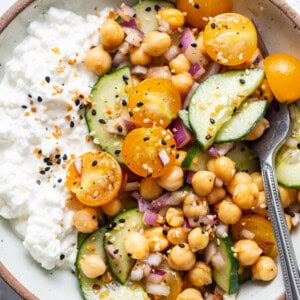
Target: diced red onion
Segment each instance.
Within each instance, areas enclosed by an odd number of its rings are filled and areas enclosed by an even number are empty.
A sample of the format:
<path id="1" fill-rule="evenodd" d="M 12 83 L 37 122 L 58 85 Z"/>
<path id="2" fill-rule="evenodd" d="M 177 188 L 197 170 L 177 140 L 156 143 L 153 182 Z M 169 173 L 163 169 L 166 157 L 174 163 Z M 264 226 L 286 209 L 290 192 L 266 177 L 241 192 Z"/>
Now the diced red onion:
<path id="1" fill-rule="evenodd" d="M 136 128 L 136 126 L 132 119 L 126 118 L 124 118 L 124 123 L 127 129 L 127 132 L 129 132 Z"/>
<path id="2" fill-rule="evenodd" d="M 179 118 L 175 118 L 171 123 L 169 127 L 172 132 L 178 149 L 182 148 L 190 142 L 192 138 L 192 136 L 189 130 L 184 126 L 183 121 Z"/>
<path id="3" fill-rule="evenodd" d="M 112 62 L 113 66 L 117 68 L 121 67 L 123 65 L 128 64 L 128 62 L 126 56 L 121 53 L 122 52 L 117 51 L 114 56 Z"/>
<path id="4" fill-rule="evenodd" d="M 188 221 L 191 227 L 196 227 L 202 225 L 202 224 L 206 226 L 210 226 L 217 225 L 219 222 L 219 220 L 216 215 L 203 215 L 205 216 L 192 217 L 188 218 Z"/>
<path id="5" fill-rule="evenodd" d="M 146 210 L 143 217 L 143 222 L 146 224 L 153 226 L 155 226 L 157 223 L 158 214 L 149 210 Z"/>
<path id="6" fill-rule="evenodd" d="M 186 28 L 183 32 L 180 38 L 180 44 L 182 45 L 182 49 L 183 53 L 185 53 L 193 42 L 195 42 L 195 38 L 191 30 L 192 29 Z"/>
<path id="7" fill-rule="evenodd" d="M 140 281 L 144 276 L 143 264 L 142 266 L 140 263 L 136 263 L 132 269 L 130 275 L 130 279 L 133 281 Z"/>
<path id="8" fill-rule="evenodd" d="M 177 194 L 173 192 L 174 193 L 167 192 L 149 204 L 148 209 L 154 211 L 158 211 L 162 208 L 169 205 L 179 205 L 182 201 L 183 200 L 179 198 L 181 197 L 177 197 Z"/>
<path id="9" fill-rule="evenodd" d="M 118 48 L 118 52 L 119 52 L 124 55 L 124 56 L 128 54 L 131 48 L 130 44 L 129 43 L 125 41 L 125 42 L 122 43 Z"/>
<path id="10" fill-rule="evenodd" d="M 225 260 L 223 256 L 220 252 L 216 252 L 213 256 L 212 254 L 211 261 L 212 265 L 217 269 L 221 269 L 225 264 Z"/>
<path id="11" fill-rule="evenodd" d="M 136 65 L 132 67 L 131 72 L 132 74 L 141 75 L 146 75 L 148 70 L 147 67 L 140 65 Z"/>
<path id="12" fill-rule="evenodd" d="M 208 148 L 208 153 L 214 157 L 217 157 L 226 155 L 229 151 L 234 149 L 235 145 L 235 143 L 234 142 L 230 142 L 228 143 L 218 144 L 214 144 Z"/>
<path id="13" fill-rule="evenodd" d="M 188 221 L 188 220 L 185 219 L 184 222 L 183 228 L 185 232 L 189 232 L 193 229 L 190 225 Z"/>
<path id="14" fill-rule="evenodd" d="M 138 207 L 140 212 L 145 212 L 148 208 L 150 204 L 150 202 L 149 202 L 142 197 L 139 193 L 135 191 L 136 192 L 131 193 L 131 196 L 138 201 Z"/>
<path id="15" fill-rule="evenodd" d="M 200 83 L 204 81 L 210 76 L 220 72 L 221 66 L 221 65 L 213 61 L 214 62 L 212 62 L 207 66 L 206 67 L 206 71 L 204 75 L 200 78 L 199 83 Z"/>
<path id="16" fill-rule="evenodd" d="M 184 100 L 183 105 L 183 109 L 186 109 L 188 106 L 191 98 L 197 88 L 198 88 L 199 84 L 200 83 L 194 82 L 191 87 L 189 91 Z"/>
<path id="17" fill-rule="evenodd" d="M 126 34 L 125 41 L 129 43 L 129 44 L 135 46 L 133 47 L 138 47 L 140 46 L 142 42 L 144 37 L 143 33 L 139 30 L 132 28 L 127 27 L 123 27 L 123 29 Z"/>
<path id="18" fill-rule="evenodd" d="M 76 157 L 74 160 L 74 166 L 76 171 L 79 176 L 80 176 L 82 172 L 83 162 L 82 158 L 80 157 Z"/>
<path id="19" fill-rule="evenodd" d="M 168 34 L 172 33 L 172 31 L 170 25 L 166 20 L 162 19 L 158 19 L 158 26 L 157 30 L 161 32 L 170 33 Z"/>
<path id="20" fill-rule="evenodd" d="M 161 264 L 162 260 L 162 254 L 158 252 L 156 253 L 150 253 L 146 259 L 145 258 L 145 262 L 151 266 L 152 267 L 157 267 Z"/>
<path id="21" fill-rule="evenodd" d="M 144 277 L 147 277 L 150 273 L 152 269 L 150 265 L 148 263 L 144 263 L 146 264 L 143 264 L 143 269 Z"/>
<path id="22" fill-rule="evenodd" d="M 154 77 L 159 78 L 163 78 L 171 80 L 172 75 L 168 66 L 161 66 L 159 67 L 150 67 L 147 72 L 146 78 L 152 78 Z"/>
<path id="23" fill-rule="evenodd" d="M 150 294 L 162 296 L 168 296 L 170 293 L 170 287 L 167 285 L 163 283 L 159 284 L 151 283 L 152 282 L 147 282 L 146 287 L 146 292 Z"/>
<path id="24" fill-rule="evenodd" d="M 120 25 L 123 27 L 131 28 L 135 29 L 139 29 L 135 19 L 133 18 L 129 19 L 131 20 L 121 22 Z"/>
<path id="25" fill-rule="evenodd" d="M 206 71 L 203 66 L 199 63 L 194 63 L 189 70 L 189 72 L 192 76 L 194 80 L 198 80 Z"/>
<path id="26" fill-rule="evenodd" d="M 147 282 L 158 284 L 162 282 L 165 278 L 167 274 L 167 272 L 163 270 L 155 270 L 151 271 L 147 278 Z"/>
<path id="27" fill-rule="evenodd" d="M 141 184 L 137 181 L 135 182 L 127 182 L 125 187 L 125 191 L 128 192 L 137 191 L 139 189 L 140 185 Z"/>
<path id="28" fill-rule="evenodd" d="M 130 21 L 130 19 L 134 17 L 136 14 L 136 10 L 132 7 L 123 3 L 120 7 L 116 9 L 116 11 L 121 18 L 126 21 Z"/>
<path id="29" fill-rule="evenodd" d="M 107 253 L 112 259 L 116 259 L 118 255 L 119 254 L 115 254 L 114 251 L 115 249 L 113 245 L 109 244 L 107 244 L 104 248 Z"/>
<path id="30" fill-rule="evenodd" d="M 180 50 L 178 46 L 174 45 L 173 45 L 164 53 L 164 57 L 169 61 L 170 61 L 180 54 Z"/>
<path id="31" fill-rule="evenodd" d="M 205 247 L 204 258 L 205 263 L 209 264 L 211 261 L 213 255 L 217 252 L 217 248 L 215 243 L 214 242 L 210 242 L 206 248 Z"/>
<path id="32" fill-rule="evenodd" d="M 216 227 L 216 236 L 222 238 L 226 238 L 224 237 L 228 236 L 228 229 L 229 231 L 228 225 L 224 224 L 220 223 L 222 224 L 218 224 Z"/>
<path id="33" fill-rule="evenodd" d="M 214 157 L 219 157 L 220 155 L 216 148 L 215 149 L 214 145 L 213 145 L 209 147 L 207 151 L 208 153 L 209 154 Z"/>
<path id="34" fill-rule="evenodd" d="M 186 179 L 186 183 L 191 184 L 192 184 L 192 179 L 195 173 L 194 171 L 188 171 Z"/>

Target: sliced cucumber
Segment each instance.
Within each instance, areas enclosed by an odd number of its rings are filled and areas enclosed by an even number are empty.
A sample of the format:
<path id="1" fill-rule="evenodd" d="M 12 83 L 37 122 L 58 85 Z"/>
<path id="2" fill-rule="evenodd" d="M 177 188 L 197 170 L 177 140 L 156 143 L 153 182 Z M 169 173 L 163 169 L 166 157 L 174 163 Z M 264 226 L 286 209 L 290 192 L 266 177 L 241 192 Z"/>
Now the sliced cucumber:
<path id="1" fill-rule="evenodd" d="M 300 109 L 298 105 L 291 105 L 290 107 L 292 119 L 291 124 L 291 131 L 289 137 L 291 139 L 295 142 L 293 143 L 285 144 L 281 147 L 276 156 L 275 163 L 275 167 L 277 179 L 279 183 L 287 187 L 294 188 L 300 188 L 300 147 Z"/>
<path id="2" fill-rule="evenodd" d="M 194 93 L 191 98 L 189 106 L 189 122 L 195 134 L 199 144 L 202 150 L 207 150 L 209 146 L 213 144 L 216 135 L 220 128 L 230 119 L 234 112 L 248 96 L 254 92 L 260 85 L 264 77 L 264 71 L 261 69 L 248 69 L 246 70 L 233 70 L 222 73 L 219 73 L 211 76 L 201 84 L 199 86 Z"/>
<path id="3" fill-rule="evenodd" d="M 245 142 L 241 141 L 237 141 L 236 144 L 235 148 L 227 153 L 226 156 L 232 159 L 236 164 L 238 171 L 242 171 L 250 173 L 252 173 L 260 170 L 260 166 L 258 158 L 253 150 L 249 148 Z"/>
<path id="4" fill-rule="evenodd" d="M 190 125 L 189 123 L 189 119 L 188 115 L 189 115 L 187 110 L 183 109 L 178 111 L 178 116 L 182 121 L 184 125 L 187 129 L 192 130 Z"/>
<path id="5" fill-rule="evenodd" d="M 134 263 L 134 259 L 130 258 L 127 253 L 124 247 L 124 242 L 126 235 L 130 232 L 135 231 L 139 231 L 143 226 L 143 214 L 139 212 L 137 208 L 132 208 L 134 209 L 129 209 L 117 215 L 113 220 L 109 227 L 104 239 L 104 247 L 109 246 L 111 249 L 111 251 L 116 254 L 112 257 L 107 250 L 106 253 L 106 257 L 112 273 L 118 279 L 121 284 L 124 284 L 127 280 Z"/>
<path id="6" fill-rule="evenodd" d="M 82 295 L 85 300 L 97 300 L 102 299 L 106 300 L 115 299 L 133 299 L 142 300 L 149 299 L 147 295 L 141 286 L 135 284 L 134 287 L 128 284 L 126 285 L 122 285 L 115 280 L 106 283 L 100 278 L 92 279 L 85 276 L 82 271 L 80 265 L 80 261 L 84 255 L 88 255 L 95 254 L 100 255 L 106 261 L 106 257 L 103 245 L 103 240 L 106 232 L 106 228 L 100 228 L 88 237 L 82 242 L 77 255 L 76 264 L 76 268 L 80 285 Z"/>
<path id="7" fill-rule="evenodd" d="M 212 275 L 217 285 L 223 289 L 228 295 L 233 294 L 237 292 L 239 288 L 239 284 L 238 267 L 239 267 L 238 260 L 234 256 L 232 250 L 233 245 L 229 237 L 228 237 L 218 239 L 217 248 L 217 252 L 220 252 L 223 257 L 225 261 L 224 266 L 218 268 L 214 267 L 212 269 Z"/>
<path id="8" fill-rule="evenodd" d="M 167 1 L 144 0 L 146 1 L 139 0 L 136 4 L 132 5 L 136 12 L 136 17 L 135 17 L 139 27 L 144 33 L 145 35 L 151 31 L 156 30 L 158 27 L 157 16 L 158 11 L 162 8 L 169 7 L 175 7 L 174 3 Z"/>
<path id="9" fill-rule="evenodd" d="M 187 155 L 181 164 L 182 168 L 192 171 L 196 172 L 200 170 L 205 170 L 207 162 L 210 158 L 210 157 L 207 153 L 202 151 L 197 145 L 194 145 L 188 150 Z"/>
<path id="10" fill-rule="evenodd" d="M 214 143 L 224 143 L 233 141 L 240 140 L 248 134 L 254 127 L 257 123 L 264 115 L 268 106 L 268 101 L 264 100 L 259 100 L 255 101 L 247 101 L 243 103 L 237 111 L 221 128 L 218 132 L 214 141 Z"/>
<path id="11" fill-rule="evenodd" d="M 129 118 L 127 105 L 128 99 L 128 95 L 132 87 L 130 71 L 129 67 L 126 66 L 116 70 L 108 74 L 101 76 L 95 84 L 91 92 L 90 99 L 91 97 L 91 104 L 87 106 L 85 114 L 86 121 L 89 129 L 90 134 L 95 144 L 99 145 L 101 149 L 109 153 L 119 161 L 122 163 L 120 152 L 124 137 L 120 135 L 112 134 L 107 131 L 107 123 L 109 120 L 113 120 L 123 116 Z"/>

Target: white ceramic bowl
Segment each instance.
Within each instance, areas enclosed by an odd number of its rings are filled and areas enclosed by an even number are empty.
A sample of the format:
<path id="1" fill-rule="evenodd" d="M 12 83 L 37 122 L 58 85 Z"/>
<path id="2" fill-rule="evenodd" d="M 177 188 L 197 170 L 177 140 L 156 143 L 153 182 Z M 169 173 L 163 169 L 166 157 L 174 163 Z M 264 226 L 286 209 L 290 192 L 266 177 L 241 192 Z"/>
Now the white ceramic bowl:
<path id="1" fill-rule="evenodd" d="M 58 300 L 72 299 L 73 300 L 81 300 L 78 284 L 75 276 L 69 271 L 61 270 L 45 271 L 35 262 L 31 258 L 16 235 L 11 230 L 7 222 L 0 217 L 0 276 L 25 299 Z M 294 6 L 289 6 L 285 1 L 275 0 L 235 0 L 234 5 L 234 11 L 240 12 L 255 20 L 257 25 L 270 52 L 284 52 L 292 54 L 300 58 L 300 16 L 296 13 L 297 4 L 296 0 Z M 25 36 L 28 23 L 44 12 L 51 6 L 67 9 L 83 15 L 94 12 L 95 8 L 100 9 L 106 6 L 113 6 L 122 2 L 117 0 L 86 0 L 82 1 L 60 0 L 19 0 L 1 17 L 0 24 L 0 80 L 5 70 L 4 65 L 11 55 L 14 48 Z M 248 300 L 253 299 L 276 299 L 284 292 L 280 275 L 269 285 L 248 283 L 242 287 L 238 299 Z M 293 234 L 293 239 L 296 249 L 300 249 L 300 229 Z M 300 254 L 298 250 L 298 260 L 300 264 Z"/>

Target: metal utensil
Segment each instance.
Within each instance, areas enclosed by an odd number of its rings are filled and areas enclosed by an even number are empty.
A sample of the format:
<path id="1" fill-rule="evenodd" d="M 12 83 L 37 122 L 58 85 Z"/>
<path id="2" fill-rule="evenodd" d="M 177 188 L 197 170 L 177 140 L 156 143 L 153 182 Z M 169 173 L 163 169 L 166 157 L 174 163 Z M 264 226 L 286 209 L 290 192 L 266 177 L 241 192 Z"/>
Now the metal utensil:
<path id="1" fill-rule="evenodd" d="M 266 130 L 261 138 L 249 143 L 249 144 L 257 154 L 260 161 L 262 177 L 263 177 L 264 189 L 267 201 L 269 213 L 277 245 L 286 293 L 286 300 L 300 300 L 300 280 L 299 271 L 295 254 L 283 211 L 279 194 L 277 180 L 274 171 L 274 158 L 277 151 L 283 143 L 289 132 L 290 128 L 290 118 L 287 105 L 273 101 L 268 110 L 266 116 L 271 126 Z M 258 31 L 259 44 L 263 57 L 268 54 L 267 50 Z"/>

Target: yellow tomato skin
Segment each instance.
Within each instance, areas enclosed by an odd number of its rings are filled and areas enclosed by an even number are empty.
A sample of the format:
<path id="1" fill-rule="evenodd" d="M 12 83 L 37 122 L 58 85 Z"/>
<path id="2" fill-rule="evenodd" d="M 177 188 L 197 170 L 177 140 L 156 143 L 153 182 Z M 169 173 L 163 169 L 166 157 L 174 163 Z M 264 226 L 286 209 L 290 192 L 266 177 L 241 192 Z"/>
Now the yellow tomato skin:
<path id="1" fill-rule="evenodd" d="M 177 8 L 181 11 L 186 14 L 185 19 L 186 23 L 195 27 L 203 28 L 207 23 L 209 18 L 223 13 L 232 11 L 233 1 L 231 0 L 196 0 L 192 1 L 188 0 L 177 0 L 176 2 Z"/>
<path id="2" fill-rule="evenodd" d="M 176 146 L 174 138 L 171 132 L 161 127 L 154 127 L 150 128 L 137 128 L 129 132 L 129 133 L 125 138 L 122 147 L 122 158 L 127 167 L 134 173 L 140 176 L 156 178 L 164 174 L 174 165 L 176 158 Z M 165 158 L 165 164 L 160 157 L 163 154 Z"/>
<path id="3" fill-rule="evenodd" d="M 248 61 L 254 54 L 257 48 L 257 35 L 255 27 L 251 20 L 244 16 L 237 13 L 225 13 L 210 19 L 209 23 L 205 27 L 203 35 L 203 38 L 205 49 L 209 56 L 215 61 L 223 65 L 230 66 L 235 66 L 240 65 Z"/>
<path id="4" fill-rule="evenodd" d="M 300 98 L 300 86 L 299 82 L 300 74 L 300 60 L 293 56 L 288 54 L 280 53 L 275 53 L 277 54 L 272 54 L 266 57 L 264 61 L 264 65 L 267 79 L 270 86 L 271 90 L 278 101 L 290 103 Z"/>
<path id="5" fill-rule="evenodd" d="M 114 158 L 106 152 L 99 151 L 97 152 L 86 152 L 72 162 L 69 167 L 66 174 L 66 186 L 77 198 L 80 202 L 86 205 L 95 207 L 96 206 L 100 206 L 106 204 L 114 199 L 118 195 L 122 182 L 122 171 L 120 166 Z"/>
<path id="6" fill-rule="evenodd" d="M 163 78 L 158 78 L 154 77 L 142 81 L 133 89 L 129 96 L 128 106 L 132 119 L 137 126 L 142 127 L 152 127 L 153 125 L 166 128 L 177 115 L 177 111 L 181 108 L 181 98 L 179 92 L 174 87 L 171 80 Z"/>

